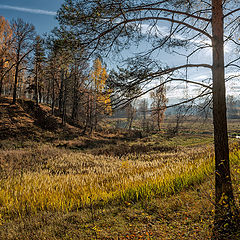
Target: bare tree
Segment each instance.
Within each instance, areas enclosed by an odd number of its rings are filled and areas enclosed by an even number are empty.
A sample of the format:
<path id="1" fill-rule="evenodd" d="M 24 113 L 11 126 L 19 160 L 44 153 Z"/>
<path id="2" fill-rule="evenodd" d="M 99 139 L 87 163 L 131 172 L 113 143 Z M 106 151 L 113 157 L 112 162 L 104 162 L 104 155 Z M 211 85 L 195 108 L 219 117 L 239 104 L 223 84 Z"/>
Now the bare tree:
<path id="1" fill-rule="evenodd" d="M 13 47 L 15 58 L 14 57 L 15 73 L 14 78 L 13 99 L 13 104 L 17 103 L 16 102 L 17 92 L 18 81 L 18 77 L 20 69 L 20 67 L 24 60 L 33 50 L 33 42 L 35 33 L 35 29 L 33 25 L 25 22 L 21 19 L 20 18 L 12 21 L 11 26 L 13 33 Z"/>
<path id="2" fill-rule="evenodd" d="M 138 111 L 141 113 L 142 121 L 142 128 L 143 130 L 148 132 L 149 128 L 149 124 L 148 122 L 147 115 L 149 111 L 148 110 L 148 103 L 147 99 L 143 98 L 145 99 L 140 100 L 139 105 Z"/>
<path id="3" fill-rule="evenodd" d="M 238 117 L 238 112 L 237 103 L 237 99 L 232 95 L 228 95 L 227 98 L 227 115 L 229 119 L 239 118 Z"/>
<path id="4" fill-rule="evenodd" d="M 162 130 L 161 129 L 161 124 L 163 120 L 164 116 L 164 112 L 166 111 L 166 105 L 167 101 L 166 94 L 166 87 L 164 86 L 162 86 L 154 90 L 150 93 L 150 97 L 152 98 L 151 111 L 153 119 L 157 122 L 158 131 Z"/>
<path id="5" fill-rule="evenodd" d="M 192 109 L 192 105 L 190 104 L 186 105 L 182 104 L 178 106 L 176 106 L 175 111 L 175 126 L 171 127 L 169 127 L 168 131 L 168 135 L 171 137 L 178 135 L 182 125 L 186 119 L 186 118 L 189 114 L 191 109 Z"/>
<path id="6" fill-rule="evenodd" d="M 136 116 L 136 108 L 134 106 L 134 101 L 132 102 L 127 104 L 126 108 L 127 116 L 127 121 L 128 125 L 127 123 L 128 129 L 129 131 L 133 129 L 132 128 L 133 121 Z"/>

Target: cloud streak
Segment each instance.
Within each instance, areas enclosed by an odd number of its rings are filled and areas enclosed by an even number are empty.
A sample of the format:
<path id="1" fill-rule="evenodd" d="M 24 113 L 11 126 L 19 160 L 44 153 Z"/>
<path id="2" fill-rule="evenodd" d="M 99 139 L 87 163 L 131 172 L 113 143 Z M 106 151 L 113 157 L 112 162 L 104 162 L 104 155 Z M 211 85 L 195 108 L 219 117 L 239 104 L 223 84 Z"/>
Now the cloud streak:
<path id="1" fill-rule="evenodd" d="M 35 14 L 39 14 L 46 15 L 55 16 L 56 14 L 57 13 L 53 11 L 49 11 L 40 9 L 35 9 L 20 7 L 16 6 L 4 5 L 0 4 L 0 9 L 13 10 L 18 11 L 31 13 Z"/>

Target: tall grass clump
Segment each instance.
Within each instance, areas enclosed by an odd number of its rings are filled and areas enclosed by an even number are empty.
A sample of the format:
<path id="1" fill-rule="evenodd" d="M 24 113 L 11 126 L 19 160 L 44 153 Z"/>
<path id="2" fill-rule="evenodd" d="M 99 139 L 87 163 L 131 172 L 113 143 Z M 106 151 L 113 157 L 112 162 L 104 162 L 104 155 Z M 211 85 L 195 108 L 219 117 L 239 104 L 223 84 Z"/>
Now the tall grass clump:
<path id="1" fill-rule="evenodd" d="M 16 175 L 3 178 L 0 181 L 0 214 L 6 217 L 10 216 L 30 214 L 40 211 L 69 211 L 78 209 L 95 204 L 104 204 L 109 202 L 134 201 L 145 198 L 150 198 L 157 195 L 164 196 L 178 192 L 183 189 L 199 183 L 204 180 L 206 176 L 213 172 L 214 166 L 213 155 L 210 150 L 196 149 L 190 149 L 186 148 L 185 151 L 164 154 L 155 152 L 151 154 L 133 155 L 129 154 L 122 158 L 110 156 L 95 156 L 91 154 L 81 153 L 65 153 L 61 156 L 52 156 L 45 164 L 44 169 L 39 169 L 39 171 L 29 171 Z M 240 151 L 235 149 L 231 157 L 234 162 L 239 162 Z"/>

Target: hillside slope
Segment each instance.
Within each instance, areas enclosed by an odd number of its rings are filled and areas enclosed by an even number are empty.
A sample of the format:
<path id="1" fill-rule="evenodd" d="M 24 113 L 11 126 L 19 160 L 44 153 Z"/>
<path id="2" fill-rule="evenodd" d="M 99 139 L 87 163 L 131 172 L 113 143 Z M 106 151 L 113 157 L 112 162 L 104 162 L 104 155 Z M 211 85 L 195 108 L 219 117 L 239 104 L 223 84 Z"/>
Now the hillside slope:
<path id="1" fill-rule="evenodd" d="M 51 115 L 50 111 L 50 107 L 42 105 L 36 106 L 33 101 L 27 100 L 19 99 L 16 104 L 11 104 L 12 98 L 5 98 L 1 97 L 0 100 L 0 139 L 3 140 L 3 139 L 28 137 L 33 138 L 43 137 L 48 132 L 55 134 L 67 134 L 80 133 L 80 129 L 79 129 L 68 124 L 62 126 L 60 118 L 55 116 Z"/>

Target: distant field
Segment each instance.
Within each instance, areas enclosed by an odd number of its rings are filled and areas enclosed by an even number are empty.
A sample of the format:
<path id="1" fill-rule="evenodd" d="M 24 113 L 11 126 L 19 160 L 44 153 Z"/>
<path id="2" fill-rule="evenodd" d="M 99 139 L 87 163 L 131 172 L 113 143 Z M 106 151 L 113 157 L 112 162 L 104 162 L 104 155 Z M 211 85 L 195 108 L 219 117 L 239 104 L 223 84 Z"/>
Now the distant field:
<path id="1" fill-rule="evenodd" d="M 205 119 L 195 116 L 188 116 L 181 121 L 179 129 L 181 133 L 196 134 L 205 134 L 209 135 L 213 134 L 213 121 L 211 118 Z M 161 126 L 162 130 L 160 131 L 166 133 L 168 129 L 174 127 L 176 124 L 176 117 L 174 116 L 166 116 Z M 239 119 L 228 119 L 228 129 L 229 133 L 239 133 L 240 135 L 240 123 Z M 123 128 L 128 126 L 127 125 L 127 119 L 125 118 L 112 118 L 108 120 L 109 126 L 110 127 L 115 127 L 118 125 Z M 141 121 L 143 120 L 134 120 L 133 124 L 133 128 L 136 129 L 141 129 Z M 152 124 L 151 119 L 152 118 L 148 118 L 150 126 Z"/>

